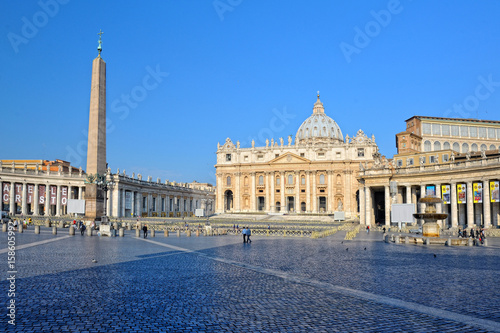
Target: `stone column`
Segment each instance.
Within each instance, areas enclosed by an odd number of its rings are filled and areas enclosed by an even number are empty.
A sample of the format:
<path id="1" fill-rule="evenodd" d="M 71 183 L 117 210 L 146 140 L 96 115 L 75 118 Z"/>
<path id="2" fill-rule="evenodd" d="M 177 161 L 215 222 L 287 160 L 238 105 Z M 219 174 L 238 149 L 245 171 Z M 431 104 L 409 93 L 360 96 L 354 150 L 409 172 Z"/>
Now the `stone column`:
<path id="1" fill-rule="evenodd" d="M 386 227 L 390 227 L 391 207 L 390 188 L 390 186 L 385 184 L 384 189 L 385 209 L 385 225 Z"/>
<path id="2" fill-rule="evenodd" d="M 270 172 L 266 172 L 265 175 L 265 210 L 266 212 L 270 212 L 271 202 L 271 193 L 272 193 L 270 189 L 271 184 L 270 183 Z"/>
<path id="3" fill-rule="evenodd" d="M 371 188 L 368 186 L 367 185 L 365 189 L 366 203 L 366 214 L 365 218 L 366 224 L 367 226 L 371 226 L 371 222 L 372 208 L 372 201 Z"/>
<path id="4" fill-rule="evenodd" d="M 256 174 L 255 172 L 251 172 L 251 188 L 250 207 L 250 211 L 252 212 L 256 211 L 256 203 L 255 205 L 256 199 Z"/>
<path id="5" fill-rule="evenodd" d="M 366 225 L 366 213 L 365 204 L 366 202 L 364 185 L 361 184 L 360 188 L 359 186 L 359 204 L 360 224 L 362 224 Z"/>
<path id="6" fill-rule="evenodd" d="M 450 201 L 451 199 L 451 210 L 450 208 L 452 228 L 457 228 L 458 226 L 458 221 L 457 198 L 457 186 L 456 182 L 452 182 L 450 185 L 451 196 Z"/>
<path id="7" fill-rule="evenodd" d="M 301 209 L 300 211 L 301 204 L 300 206 L 300 174 L 299 172 L 295 172 L 296 179 L 295 184 L 295 211 L 296 213 L 300 213 Z"/>
<path id="8" fill-rule="evenodd" d="M 411 185 L 407 185 L 406 188 L 406 203 L 408 204 L 412 203 L 411 198 L 412 200 L 411 193 Z"/>
<path id="9" fill-rule="evenodd" d="M 491 222 L 490 201 L 490 187 L 489 180 L 484 180 L 483 183 L 483 210 L 484 224 L 484 228 L 490 228 L 491 226 Z"/>
<path id="10" fill-rule="evenodd" d="M 422 198 L 426 197 L 426 192 L 425 185 L 421 185 L 420 188 L 420 197 Z M 419 205 L 419 209 L 421 213 L 425 212 L 425 203 L 420 203 Z M 423 219 L 422 222 L 423 224 Z"/>
<path id="11" fill-rule="evenodd" d="M 235 189 L 233 198 L 234 202 L 234 210 L 237 212 L 241 211 L 241 207 L 240 198 L 241 197 L 240 190 L 240 183 L 241 173 L 239 172 L 235 173 L 234 176 L 235 180 L 234 191 Z"/>
<path id="12" fill-rule="evenodd" d="M 60 216 L 61 214 L 61 185 L 57 185 L 56 200 L 56 216 Z"/>
<path id="13" fill-rule="evenodd" d="M 125 188 L 122 189 L 121 206 L 121 213 L 120 217 L 125 217 L 125 214 L 126 192 Z"/>
<path id="14" fill-rule="evenodd" d="M 9 213 L 12 217 L 15 213 L 15 183 L 13 182 L 11 182 L 10 187 L 10 198 Z M 489 191 L 489 186 L 488 189 Z"/>
<path id="15" fill-rule="evenodd" d="M 280 194 L 281 208 L 281 212 L 287 212 L 286 202 L 285 197 L 285 174 L 282 170 L 280 173 Z"/>
<path id="16" fill-rule="evenodd" d="M 78 198 L 79 200 L 83 199 L 83 188 L 84 187 L 80 186 L 78 188 Z"/>
<path id="17" fill-rule="evenodd" d="M 310 171 L 306 171 L 306 212 L 310 212 L 311 210 L 311 194 L 310 185 L 311 187 L 310 178 Z"/>
<path id="18" fill-rule="evenodd" d="M 441 198 L 441 184 L 435 184 L 436 190 L 436 197 Z M 442 211 L 442 204 L 438 204 L 437 206 L 436 204 L 436 211 L 437 213 L 441 213 Z"/>
<path id="19" fill-rule="evenodd" d="M 108 197 L 105 198 L 106 202 L 106 215 L 111 217 L 112 216 L 112 189 L 110 188 L 109 187 L 107 192 L 104 192 L 104 195 Z"/>
<path id="20" fill-rule="evenodd" d="M 412 197 L 411 202 L 414 203 L 414 207 L 415 207 L 414 213 L 417 213 L 417 207 L 418 209 L 417 205 L 418 207 L 417 201 L 416 188 L 414 187 L 412 187 L 411 195 Z"/>
<path id="21" fill-rule="evenodd" d="M 45 196 L 46 194 L 44 209 L 45 207 L 45 215 L 47 216 L 51 216 L 51 212 L 50 195 L 50 184 L 48 183 L 44 186 L 46 187 L 46 191 Z"/>
<path id="22" fill-rule="evenodd" d="M 275 212 L 275 182 L 274 172 L 270 172 L 270 191 L 269 204 L 270 208 L 269 211 Z M 273 206 L 274 208 L 272 208 Z"/>
<path id="23" fill-rule="evenodd" d="M 34 195 L 32 201 L 34 209 L 33 211 L 33 215 L 39 215 L 39 184 L 34 183 Z"/>
<path id="24" fill-rule="evenodd" d="M 311 197 L 312 203 L 312 211 L 315 213 L 319 212 L 318 211 L 317 193 L 316 178 L 317 173 L 318 172 L 314 171 L 312 173 L 312 199 Z"/>
<path id="25" fill-rule="evenodd" d="M 467 195 L 466 203 L 467 215 L 467 227 L 473 227 L 474 225 L 474 214 L 473 193 L 473 188 L 472 181 L 468 181 L 466 184 L 467 188 L 466 187 Z"/>
<path id="26" fill-rule="evenodd" d="M 327 207 L 326 212 L 328 212 L 333 213 L 335 204 L 334 201 L 333 189 L 334 185 L 333 178 L 333 174 L 332 176 L 333 171 L 329 170 L 328 172 L 327 170 L 327 175 L 328 179 L 327 180 Z"/>
<path id="27" fill-rule="evenodd" d="M 22 188 L 22 213 L 25 217 L 27 214 L 27 185 L 24 181 Z"/>
<path id="28" fill-rule="evenodd" d="M 351 191 L 352 193 L 351 174 L 351 170 L 345 170 L 344 173 L 343 184 L 344 192 L 345 195 L 343 201 L 344 199 L 344 212 L 346 213 L 346 217 L 351 217 L 352 208 L 352 204 L 351 200 L 352 196 Z"/>

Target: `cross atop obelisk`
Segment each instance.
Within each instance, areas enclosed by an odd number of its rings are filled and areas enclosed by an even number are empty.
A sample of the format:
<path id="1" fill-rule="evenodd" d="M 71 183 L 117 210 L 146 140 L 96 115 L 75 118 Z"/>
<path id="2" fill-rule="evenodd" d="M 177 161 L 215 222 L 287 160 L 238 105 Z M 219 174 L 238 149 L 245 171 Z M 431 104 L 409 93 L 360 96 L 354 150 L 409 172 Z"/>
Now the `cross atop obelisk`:
<path id="1" fill-rule="evenodd" d="M 87 167 L 86 171 L 87 177 L 96 176 L 97 174 L 102 175 L 106 173 L 106 64 L 100 55 L 102 48 L 102 30 L 99 34 L 98 56 L 93 61 L 92 71 L 91 90 L 89 117 L 88 144 L 87 157 Z M 100 219 L 104 211 L 104 198 L 103 191 L 94 184 L 86 184 L 85 201 L 86 199 L 86 217 L 93 220 Z"/>

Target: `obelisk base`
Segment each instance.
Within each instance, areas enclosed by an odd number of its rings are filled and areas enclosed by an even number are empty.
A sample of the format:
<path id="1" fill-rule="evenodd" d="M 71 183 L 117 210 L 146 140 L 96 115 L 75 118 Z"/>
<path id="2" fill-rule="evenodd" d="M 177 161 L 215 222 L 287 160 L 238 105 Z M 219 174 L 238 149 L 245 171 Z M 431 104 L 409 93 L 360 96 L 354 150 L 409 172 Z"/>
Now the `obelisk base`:
<path id="1" fill-rule="evenodd" d="M 104 210 L 104 200 L 103 191 L 96 186 L 98 185 L 92 184 L 86 184 L 85 195 L 85 215 L 84 219 L 89 222 L 101 221 L 101 217 L 103 216 Z"/>

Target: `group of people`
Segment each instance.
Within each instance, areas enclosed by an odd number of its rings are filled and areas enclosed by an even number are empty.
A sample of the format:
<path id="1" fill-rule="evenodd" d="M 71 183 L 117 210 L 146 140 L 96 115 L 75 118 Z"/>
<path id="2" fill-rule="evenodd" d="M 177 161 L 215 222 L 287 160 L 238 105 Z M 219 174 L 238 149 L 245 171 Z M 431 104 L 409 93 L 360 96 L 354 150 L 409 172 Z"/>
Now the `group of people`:
<path id="1" fill-rule="evenodd" d="M 83 236 L 86 229 L 86 225 L 80 219 L 78 222 L 75 220 L 74 219 L 72 226 L 75 230 L 80 230 L 82 236 Z"/>
<path id="2" fill-rule="evenodd" d="M 250 240 L 251 232 L 250 228 L 246 227 L 244 227 L 242 231 L 243 239 L 243 243 L 251 243 L 251 238 Z"/>
<path id="3" fill-rule="evenodd" d="M 483 230 L 477 229 L 473 229 L 471 228 L 469 234 L 465 228 L 462 232 L 461 228 L 459 228 L 458 233 L 458 237 L 461 238 L 465 238 L 469 237 L 473 239 L 477 239 L 479 242 L 483 243 L 485 238 L 485 232 L 483 228 Z"/>

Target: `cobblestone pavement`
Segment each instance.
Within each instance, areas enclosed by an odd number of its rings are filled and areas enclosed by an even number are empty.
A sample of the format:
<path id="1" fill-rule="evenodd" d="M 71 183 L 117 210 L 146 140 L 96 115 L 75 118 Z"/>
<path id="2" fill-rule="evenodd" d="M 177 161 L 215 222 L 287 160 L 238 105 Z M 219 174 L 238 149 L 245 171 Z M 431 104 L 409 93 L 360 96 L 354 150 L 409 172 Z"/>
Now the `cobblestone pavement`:
<path id="1" fill-rule="evenodd" d="M 67 230 L 54 237 L 48 229 L 42 228 L 41 234 L 35 235 L 32 230 L 16 235 L 16 296 L 8 297 L 7 233 L 0 233 L 0 260 L 4 263 L 0 272 L 0 332 L 305 332 L 500 332 L 500 294 L 498 290 L 500 263 L 500 242 L 490 239 L 491 247 L 455 247 L 391 244 L 382 243 L 382 233 L 360 233 L 353 241 L 344 241 L 345 231 L 323 239 L 297 238 L 252 237 L 252 244 L 243 244 L 240 236 L 194 237 L 158 236 L 149 239 L 135 238 L 135 231 L 127 231 L 125 237 L 67 236 Z M 16 299 L 15 326 L 8 324 L 7 307 L 11 299 Z"/>

